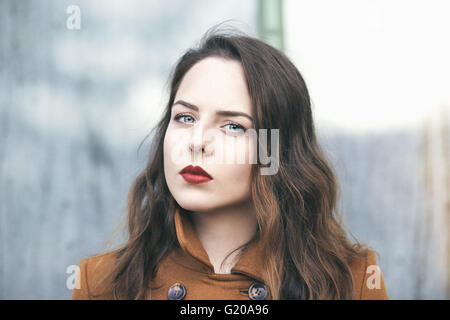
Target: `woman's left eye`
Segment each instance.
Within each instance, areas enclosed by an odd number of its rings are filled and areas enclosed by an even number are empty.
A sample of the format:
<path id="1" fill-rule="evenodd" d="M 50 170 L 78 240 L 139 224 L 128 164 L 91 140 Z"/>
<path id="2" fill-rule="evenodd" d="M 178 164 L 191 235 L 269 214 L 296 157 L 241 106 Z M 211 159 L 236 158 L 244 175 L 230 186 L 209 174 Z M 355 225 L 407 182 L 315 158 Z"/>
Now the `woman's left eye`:
<path id="1" fill-rule="evenodd" d="M 243 132 L 243 133 L 245 132 L 245 128 L 240 125 L 234 123 L 230 123 L 226 125 L 225 126 L 225 127 L 228 126 L 232 128 L 231 132 L 239 132 L 239 130 Z"/>

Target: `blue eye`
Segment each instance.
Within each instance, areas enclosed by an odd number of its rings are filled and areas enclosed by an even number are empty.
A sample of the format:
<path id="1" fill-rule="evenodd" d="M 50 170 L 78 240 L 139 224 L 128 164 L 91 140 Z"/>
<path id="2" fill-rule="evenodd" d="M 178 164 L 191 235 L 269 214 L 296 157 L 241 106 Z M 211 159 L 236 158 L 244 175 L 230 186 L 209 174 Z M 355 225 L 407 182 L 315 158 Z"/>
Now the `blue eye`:
<path id="1" fill-rule="evenodd" d="M 174 119 L 177 120 L 181 118 L 187 118 L 185 117 L 193 119 L 193 117 L 189 115 L 183 114 L 179 114 L 175 116 Z M 189 122 L 182 121 L 180 122 L 187 123 L 191 123 Z"/>
<path id="2" fill-rule="evenodd" d="M 229 126 L 233 128 L 231 131 L 234 132 L 239 132 L 240 129 L 243 132 L 241 133 L 245 133 L 245 128 L 240 125 L 234 123 L 230 123 L 224 126 Z"/>

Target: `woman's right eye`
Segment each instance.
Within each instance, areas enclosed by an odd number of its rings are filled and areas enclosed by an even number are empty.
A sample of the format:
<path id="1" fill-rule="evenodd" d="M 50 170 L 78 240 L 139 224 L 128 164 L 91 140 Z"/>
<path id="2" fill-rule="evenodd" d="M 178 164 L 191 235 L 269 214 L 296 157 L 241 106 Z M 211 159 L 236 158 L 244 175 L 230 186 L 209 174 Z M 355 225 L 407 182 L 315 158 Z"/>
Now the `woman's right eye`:
<path id="1" fill-rule="evenodd" d="M 188 118 L 193 119 L 193 117 L 189 115 L 183 114 L 179 114 L 175 116 L 174 119 L 178 121 L 179 121 L 180 118 Z M 190 122 L 180 121 L 183 123 L 188 123 Z"/>

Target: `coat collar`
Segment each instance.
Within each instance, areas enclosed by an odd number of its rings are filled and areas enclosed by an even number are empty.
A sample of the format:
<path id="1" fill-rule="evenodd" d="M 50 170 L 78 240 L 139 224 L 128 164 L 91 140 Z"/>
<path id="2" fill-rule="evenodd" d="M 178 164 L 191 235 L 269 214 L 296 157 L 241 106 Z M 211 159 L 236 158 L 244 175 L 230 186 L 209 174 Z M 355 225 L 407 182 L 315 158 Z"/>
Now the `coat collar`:
<path id="1" fill-rule="evenodd" d="M 188 254 L 206 266 L 209 273 L 214 273 L 214 268 L 210 261 L 206 251 L 198 237 L 190 219 L 185 211 L 177 207 L 174 216 L 177 238 L 180 245 L 184 252 Z M 261 242 L 258 237 L 244 252 L 231 270 L 231 273 L 241 273 L 257 280 L 263 283 L 263 259 Z"/>

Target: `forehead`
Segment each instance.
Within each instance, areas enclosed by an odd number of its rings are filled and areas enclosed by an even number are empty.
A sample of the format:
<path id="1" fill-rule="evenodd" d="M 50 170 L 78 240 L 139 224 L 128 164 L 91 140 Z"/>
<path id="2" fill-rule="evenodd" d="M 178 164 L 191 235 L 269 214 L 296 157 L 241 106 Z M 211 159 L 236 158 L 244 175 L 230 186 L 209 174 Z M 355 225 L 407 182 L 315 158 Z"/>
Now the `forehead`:
<path id="1" fill-rule="evenodd" d="M 251 114 L 252 110 L 252 106 L 251 99 L 248 92 L 245 76 L 240 62 L 233 60 L 229 60 L 217 57 L 208 57 L 198 62 L 185 74 L 175 97 L 175 101 L 181 99 L 196 105 L 200 108 L 217 109 L 223 109 L 235 111 L 242 111 Z"/>

